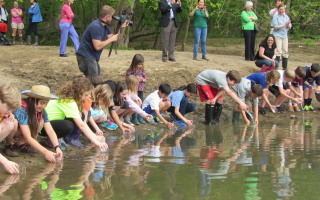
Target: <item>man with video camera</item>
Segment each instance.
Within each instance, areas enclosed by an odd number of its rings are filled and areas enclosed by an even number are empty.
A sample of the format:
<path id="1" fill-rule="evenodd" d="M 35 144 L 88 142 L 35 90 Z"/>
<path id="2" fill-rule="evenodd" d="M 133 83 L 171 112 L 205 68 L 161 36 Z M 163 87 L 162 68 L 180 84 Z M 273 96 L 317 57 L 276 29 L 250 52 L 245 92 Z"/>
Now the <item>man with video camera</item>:
<path id="1" fill-rule="evenodd" d="M 109 27 L 111 23 L 113 14 L 115 12 L 113 8 L 105 4 L 100 10 L 99 14 L 99 18 L 95 20 L 88 26 L 83 34 L 78 51 L 76 53 L 77 60 L 80 71 L 83 72 L 86 77 L 93 74 L 101 75 L 101 69 L 99 65 L 100 56 L 104 48 L 113 42 L 117 41 L 120 32 L 113 34 L 112 33 Z M 127 21 L 121 25 L 121 29 L 127 27 L 129 23 Z"/>
<path id="2" fill-rule="evenodd" d="M 162 31 L 161 39 L 162 41 L 162 61 L 164 62 L 168 61 L 167 60 L 168 55 L 167 54 L 169 49 L 169 60 L 174 62 L 176 61 L 174 57 L 175 46 L 176 36 L 176 30 L 179 25 L 177 13 L 182 13 L 181 2 L 180 0 L 161 0 L 158 4 L 159 8 L 161 12 L 161 17 L 159 21 L 159 26 L 161 27 Z"/>

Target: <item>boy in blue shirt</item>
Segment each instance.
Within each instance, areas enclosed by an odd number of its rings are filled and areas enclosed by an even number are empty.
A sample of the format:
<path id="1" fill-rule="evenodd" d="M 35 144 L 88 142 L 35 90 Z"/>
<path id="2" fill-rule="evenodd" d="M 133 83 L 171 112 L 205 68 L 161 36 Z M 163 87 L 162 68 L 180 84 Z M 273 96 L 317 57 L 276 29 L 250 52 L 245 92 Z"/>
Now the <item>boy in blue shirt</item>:
<path id="1" fill-rule="evenodd" d="M 303 80 L 304 100 L 304 106 L 303 110 L 306 111 L 314 111 L 314 109 L 311 104 L 313 96 L 314 96 L 314 92 L 320 92 L 320 74 L 319 76 L 320 67 L 318 63 L 314 63 L 310 66 L 305 66 L 306 75 L 304 79 Z M 314 82 L 316 82 L 317 86 L 317 88 L 314 87 Z"/>

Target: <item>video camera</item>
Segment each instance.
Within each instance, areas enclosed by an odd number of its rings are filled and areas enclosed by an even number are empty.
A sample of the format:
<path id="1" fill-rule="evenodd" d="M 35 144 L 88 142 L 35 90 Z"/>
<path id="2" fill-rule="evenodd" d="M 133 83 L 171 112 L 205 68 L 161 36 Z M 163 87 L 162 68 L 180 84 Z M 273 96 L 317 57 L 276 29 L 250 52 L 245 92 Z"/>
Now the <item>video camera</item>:
<path id="1" fill-rule="evenodd" d="M 127 22 L 128 22 L 131 27 L 133 25 L 133 21 L 128 20 L 126 17 L 127 14 L 130 15 L 134 14 L 133 13 L 129 11 L 124 9 L 122 12 L 121 16 L 120 17 L 118 16 L 112 15 L 112 19 L 116 20 L 121 24 Z"/>
<path id="2" fill-rule="evenodd" d="M 129 15 L 133 15 L 133 13 L 129 11 L 124 9 L 122 12 L 121 16 L 120 17 L 118 16 L 112 15 L 112 19 L 117 20 L 118 22 L 118 23 L 115 33 L 116 34 L 118 33 L 120 28 L 123 23 L 128 22 L 131 27 L 133 25 L 133 21 L 128 20 L 126 17 L 127 13 Z M 109 52 L 108 58 L 109 57 L 110 57 L 113 47 L 114 46 L 116 42 L 112 42 Z"/>

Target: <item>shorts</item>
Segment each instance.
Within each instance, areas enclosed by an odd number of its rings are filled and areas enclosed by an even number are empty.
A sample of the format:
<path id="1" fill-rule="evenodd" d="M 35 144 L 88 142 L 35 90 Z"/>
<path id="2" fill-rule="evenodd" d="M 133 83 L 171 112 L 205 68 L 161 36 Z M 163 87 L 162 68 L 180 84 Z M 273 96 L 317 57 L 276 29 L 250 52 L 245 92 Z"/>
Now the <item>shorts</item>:
<path id="1" fill-rule="evenodd" d="M 276 97 L 278 97 L 280 93 L 279 88 L 278 86 L 273 85 L 269 87 L 269 91 Z M 289 89 L 289 87 L 287 83 L 286 83 L 284 84 L 283 85 L 283 89 L 285 90 Z"/>
<path id="2" fill-rule="evenodd" d="M 15 29 L 23 29 L 24 28 L 24 24 L 22 23 L 11 23 L 12 28 Z"/>
<path id="3" fill-rule="evenodd" d="M 79 68 L 81 72 L 83 72 L 86 77 L 88 77 L 90 75 L 96 74 L 100 76 L 101 76 L 101 69 L 98 62 L 94 59 L 80 55 L 81 54 L 76 54 L 78 65 Z"/>
<path id="4" fill-rule="evenodd" d="M 307 85 L 303 84 L 303 90 L 307 89 L 308 88 L 309 88 Z M 309 83 L 311 82 L 308 83 L 312 86 L 314 86 L 314 82 Z"/>
<path id="5" fill-rule="evenodd" d="M 202 85 L 196 84 L 198 89 L 201 102 L 212 99 L 214 99 L 219 90 L 218 88 L 214 88 L 208 85 Z M 219 97 L 219 98 L 223 98 L 223 95 L 222 95 L 220 96 Z"/>
<path id="6" fill-rule="evenodd" d="M 151 108 L 151 106 L 149 105 L 143 109 L 147 114 L 155 114 Z M 160 113 L 161 114 L 162 114 L 161 110 Z"/>

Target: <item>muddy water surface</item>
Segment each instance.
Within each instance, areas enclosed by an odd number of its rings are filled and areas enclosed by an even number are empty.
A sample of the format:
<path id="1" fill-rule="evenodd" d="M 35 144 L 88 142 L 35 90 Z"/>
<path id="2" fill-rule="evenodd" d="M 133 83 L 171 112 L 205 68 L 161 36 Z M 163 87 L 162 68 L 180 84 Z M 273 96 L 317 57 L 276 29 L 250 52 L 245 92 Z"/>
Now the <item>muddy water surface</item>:
<path id="1" fill-rule="evenodd" d="M 151 130 L 147 133 L 137 133 L 120 137 L 118 135 L 106 137 L 110 148 L 107 152 L 101 153 L 91 146 L 86 147 L 84 153 L 69 155 L 60 163 L 53 164 L 47 163 L 21 169 L 21 175 L 8 175 L 3 172 L 0 176 L 0 186 L 1 199 L 127 199 L 261 199 L 320 199 L 320 124 L 318 119 L 294 119 L 279 122 L 261 123 L 258 127 L 252 126 L 225 124 L 214 126 L 198 125 L 192 130 L 187 128 L 180 130 L 155 130 Z"/>

